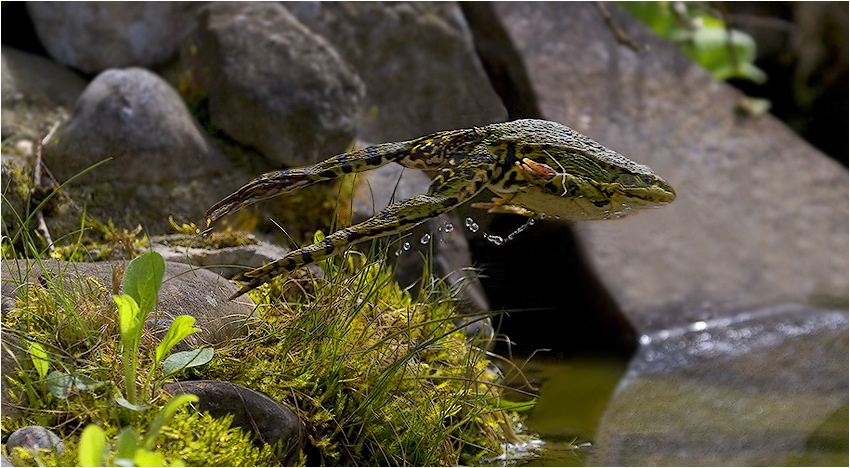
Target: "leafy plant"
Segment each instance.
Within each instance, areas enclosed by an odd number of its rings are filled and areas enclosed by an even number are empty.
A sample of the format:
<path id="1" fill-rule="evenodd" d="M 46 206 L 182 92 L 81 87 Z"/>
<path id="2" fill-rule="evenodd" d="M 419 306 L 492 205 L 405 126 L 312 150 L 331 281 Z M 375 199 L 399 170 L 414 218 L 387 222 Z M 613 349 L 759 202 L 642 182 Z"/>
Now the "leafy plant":
<path id="1" fill-rule="evenodd" d="M 622 8 L 646 24 L 658 34 L 678 45 L 683 52 L 712 73 L 715 78 L 722 80 L 733 78 L 741 78 L 762 84 L 767 78 L 766 74 L 753 64 L 756 57 L 756 43 L 750 36 L 740 31 L 728 28 L 723 21 L 711 13 L 707 2 L 637 1 L 639 2 L 617 2 Z"/>
<path id="2" fill-rule="evenodd" d="M 137 410 L 144 409 L 148 406 L 139 403 L 136 386 L 136 375 L 138 367 L 138 352 L 145 321 L 151 310 L 155 307 L 165 270 L 165 264 L 161 254 L 154 252 L 147 252 L 129 263 L 124 273 L 123 284 L 124 294 L 120 296 L 114 295 L 113 299 L 118 307 L 125 385 L 127 399 L 115 398 L 118 403 L 130 409 Z M 199 329 L 193 327 L 195 318 L 184 315 L 175 318 L 165 336 L 157 347 L 152 365 L 143 389 L 146 392 L 159 364 L 163 364 L 164 374 L 157 386 L 161 385 L 162 381 L 180 369 L 204 364 L 212 359 L 213 351 L 209 348 L 179 353 L 166 357 L 176 344 Z M 147 397 L 143 393 L 142 400 Z"/>

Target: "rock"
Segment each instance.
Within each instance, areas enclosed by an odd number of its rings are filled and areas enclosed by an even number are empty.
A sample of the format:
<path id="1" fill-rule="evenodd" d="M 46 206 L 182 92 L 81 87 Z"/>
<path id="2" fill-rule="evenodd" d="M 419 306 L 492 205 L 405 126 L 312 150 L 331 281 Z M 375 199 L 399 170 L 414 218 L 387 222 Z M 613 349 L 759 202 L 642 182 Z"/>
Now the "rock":
<path id="1" fill-rule="evenodd" d="M 636 161 L 649 165 L 676 188 L 679 198 L 667 207 L 615 221 L 589 222 L 576 225 L 576 236 L 589 264 L 618 307 L 642 334 L 696 321 L 728 316 L 756 307 L 789 302 L 846 307 L 848 276 L 848 179 L 846 170 L 795 136 L 792 131 L 770 116 L 748 117 L 735 113 L 741 94 L 726 84 L 721 83 L 615 6 L 610 7 L 614 20 L 631 39 L 650 48 L 638 54 L 618 42 L 597 8 L 589 3 L 496 3 L 492 6 L 525 64 L 525 71 L 539 101 L 542 117 L 564 123 Z M 571 269 L 552 257 L 553 271 L 540 273 L 552 276 Z M 537 247 L 546 252 L 546 243 Z"/>
<path id="2" fill-rule="evenodd" d="M 31 145 L 40 140 L 48 133 L 51 127 L 65 119 L 69 111 L 86 86 L 86 82 L 75 73 L 47 59 L 13 49 L 4 45 L 0 51 L 2 86 L 2 139 L 12 138 L 16 140 L 22 138 L 28 139 Z"/>
<path id="3" fill-rule="evenodd" d="M 156 309 L 164 320 L 155 322 L 155 328 L 169 324 L 168 320 L 181 315 L 189 315 L 196 318 L 195 327 L 202 330 L 185 339 L 177 348 L 184 349 L 197 348 L 203 344 L 215 346 L 237 336 L 243 336 L 247 330 L 244 325 L 255 317 L 254 304 L 248 299 L 229 301 L 229 296 L 236 292 L 238 288 L 220 276 L 205 270 L 192 268 L 182 263 L 166 262 L 166 270 Z M 22 260 L 4 260 L 2 272 L 3 276 L 2 294 L 5 298 L 23 294 L 35 279 L 43 275 L 42 264 L 52 276 L 63 271 L 62 281 L 69 288 L 90 277 L 109 290 L 102 292 L 103 299 L 108 302 L 112 287 L 114 265 L 126 266 L 126 261 L 88 263 L 71 263 L 52 260 L 42 260 L 40 264 L 30 260 L 30 265 Z M 153 322 L 157 318 L 153 311 L 148 319 Z"/>
<path id="4" fill-rule="evenodd" d="M 476 273 L 472 270 L 472 262 L 467 243 L 462 231 L 463 222 L 454 213 L 440 215 L 404 233 L 402 238 L 390 245 L 390 262 L 396 262 L 394 276 L 403 288 L 417 284 L 421 281 L 424 264 L 423 256 L 432 251 L 432 266 L 434 275 L 444 279 L 449 286 L 458 288 L 459 296 L 462 300 L 461 309 L 468 313 L 488 311 L 489 306 Z M 353 219 L 355 223 L 361 222 L 383 209 L 393 201 L 406 200 L 418 194 L 427 193 L 432 179 L 421 170 L 403 168 L 394 162 L 360 176 L 354 193 L 353 204 Z M 419 287 L 413 287 L 412 291 L 418 291 Z"/>
<path id="5" fill-rule="evenodd" d="M 140 223 L 152 234 L 169 230 L 168 214 L 180 219 L 201 220 L 208 207 L 225 195 L 221 180 L 246 177 L 234 172 L 232 165 L 207 139 L 175 90 L 151 72 L 137 68 L 109 70 L 95 78 L 79 99 L 69 120 L 58 128 L 54 137 L 44 150 L 44 162 L 59 182 L 64 182 L 93 165 L 110 158 L 107 162 L 72 182 L 66 194 L 76 204 L 58 211 L 47 221 L 55 238 L 79 228 L 82 213 L 71 207 L 86 205 L 90 214 L 101 220 L 113 219 L 117 226 L 132 229 Z"/>
<path id="6" fill-rule="evenodd" d="M 784 304 L 748 311 L 739 315 L 697 322 L 682 327 L 657 331 L 641 338 L 641 346 L 605 410 L 599 425 L 589 466 L 657 465 L 728 466 L 786 465 L 809 466 L 839 466 L 847 464 L 848 318 L 846 311 L 815 308 L 791 304 Z M 814 454 L 807 446 L 814 436 L 838 442 L 822 446 Z M 835 430 L 823 424 L 842 414 L 844 419 Z"/>
<path id="7" fill-rule="evenodd" d="M 33 2 L 26 5 L 40 40 L 52 57 L 61 63 L 90 74 L 98 73 L 109 68 L 133 66 L 153 67 L 162 63 L 176 55 L 178 42 L 195 12 L 204 2 L 131 3 L 127 4 L 92 2 L 67 3 L 60 2 Z"/>
<path id="8" fill-rule="evenodd" d="M 290 250 L 275 244 L 258 239 L 254 244 L 219 248 L 183 246 L 186 241 L 192 242 L 192 236 L 177 234 L 176 235 L 156 236 L 150 239 L 150 249 L 161 254 L 166 261 L 189 264 L 215 273 L 227 278 L 233 277 L 238 273 L 244 271 L 246 267 L 258 267 L 266 263 L 270 263 L 279 259 L 286 255 Z M 311 268 L 314 274 L 321 275 L 321 268 L 316 268 L 315 271 Z"/>
<path id="9" fill-rule="evenodd" d="M 243 145 L 256 148 L 276 164 L 299 166 L 313 163 L 343 151 L 352 142 L 359 123 L 359 107 L 364 91 L 362 83 L 352 69 L 326 40 L 314 34 L 277 3 L 212 3 L 200 12 L 194 27 L 181 44 L 181 60 L 193 79 L 209 96 L 208 106 L 212 124 Z"/>
<path id="10" fill-rule="evenodd" d="M 65 448 L 63 442 L 55 433 L 44 427 L 40 426 L 26 426 L 17 430 L 10 434 L 6 442 L 6 447 L 10 450 L 14 447 L 20 447 L 33 450 L 46 449 L 62 454 Z"/>
<path id="11" fill-rule="evenodd" d="M 23 367 L 21 363 L 27 358 L 27 354 L 24 349 L 20 344 L 18 339 L 13 337 L 10 333 L 5 332 L 0 335 L 0 375 L 2 375 L 2 385 L 0 385 L 0 411 L 4 417 L 8 417 L 14 420 L 20 419 L 23 415 L 20 402 L 13 398 L 9 388 L 14 386 L 6 380 L 7 378 L 18 379 L 17 370 Z M 5 293 L 3 295 L 3 318 L 7 313 L 7 297 Z M 14 300 L 11 305 L 14 306 Z"/>
<path id="12" fill-rule="evenodd" d="M 507 116 L 501 101 L 492 88 L 475 50 L 469 29 L 456 2 L 406 2 L 390 3 L 366 2 L 285 2 L 289 9 L 302 23 L 328 40 L 355 69 L 366 84 L 367 94 L 362 107 L 372 114 L 364 123 L 358 135 L 361 140 L 377 142 L 405 140 L 441 130 L 469 127 L 503 121 Z"/>
<path id="13" fill-rule="evenodd" d="M 70 120 L 60 127 L 51 143 L 45 147 L 45 161 L 59 180 L 64 181 L 90 166 L 108 157 L 112 160 L 85 177 L 87 181 L 115 180 L 156 182 L 191 179 L 228 169 L 227 161 L 208 141 L 176 91 L 158 76 L 141 68 L 109 70 L 98 75 L 90 84 L 79 99 Z"/>
<path id="14" fill-rule="evenodd" d="M 193 394 L 199 397 L 197 405 L 200 411 L 208 411 L 213 417 L 220 417 L 229 414 L 233 415 L 233 425 L 240 427 L 256 436 L 255 443 L 260 446 L 282 442 L 284 453 L 289 454 L 286 462 L 293 463 L 306 443 L 306 431 L 302 422 L 292 410 L 261 393 L 239 385 L 223 381 L 201 380 L 170 383 L 163 386 L 164 391 L 173 394 Z"/>
<path id="15" fill-rule="evenodd" d="M 0 466 L 7 467 L 11 467 L 15 466 L 11 461 L 11 460 L 4 455 L 0 455 Z"/>

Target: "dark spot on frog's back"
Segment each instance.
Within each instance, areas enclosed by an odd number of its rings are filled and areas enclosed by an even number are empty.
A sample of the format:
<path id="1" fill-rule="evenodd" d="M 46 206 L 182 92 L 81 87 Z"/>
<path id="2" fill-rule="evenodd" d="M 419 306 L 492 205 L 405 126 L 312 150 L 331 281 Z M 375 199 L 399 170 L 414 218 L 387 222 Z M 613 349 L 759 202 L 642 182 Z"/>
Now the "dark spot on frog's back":
<path id="1" fill-rule="evenodd" d="M 523 145 L 520 149 L 520 153 L 521 153 L 525 155 L 529 154 L 533 152 L 533 148 L 529 145 Z"/>
<path id="2" fill-rule="evenodd" d="M 325 254 L 330 254 L 333 252 L 334 248 L 333 242 L 328 238 L 324 238 L 322 243 L 323 243 L 325 251 Z"/>
<path id="3" fill-rule="evenodd" d="M 382 158 L 381 154 L 373 147 L 367 149 L 367 153 L 364 159 L 367 165 L 373 166 L 380 165 Z"/>

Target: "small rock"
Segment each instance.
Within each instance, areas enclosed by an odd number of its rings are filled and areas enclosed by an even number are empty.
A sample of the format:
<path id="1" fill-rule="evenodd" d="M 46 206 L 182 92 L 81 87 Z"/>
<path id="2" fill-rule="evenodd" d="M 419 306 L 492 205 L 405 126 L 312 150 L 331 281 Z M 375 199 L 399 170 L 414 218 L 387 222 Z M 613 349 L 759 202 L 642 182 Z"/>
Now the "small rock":
<path id="1" fill-rule="evenodd" d="M 196 318 L 195 327 L 202 331 L 191 335 L 181 342 L 177 349 L 192 349 L 204 344 L 214 346 L 246 332 L 245 324 L 255 316 L 254 305 L 249 299 L 228 300 L 229 296 L 236 292 L 238 287 L 216 274 L 202 269 L 197 269 L 181 263 L 166 262 L 166 269 L 157 307 L 160 317 L 165 317 L 166 321 L 155 322 L 160 326 L 180 315 L 189 315 Z M 60 268 L 64 273 L 63 281 L 69 288 L 90 277 L 111 291 L 113 268 L 116 264 L 126 266 L 127 261 L 118 261 L 87 263 L 71 263 L 52 260 L 42 260 L 42 265 L 54 276 Z M 32 281 L 44 274 L 39 264 L 33 262 L 29 264 L 22 260 L 4 260 L 2 270 L 3 279 L 2 294 L 12 298 L 25 294 Z M 149 320 L 157 320 L 157 315 L 152 311 Z M 103 300 L 109 300 L 107 294 Z"/>
<path id="2" fill-rule="evenodd" d="M 303 424 L 299 418 L 292 410 L 261 393 L 239 385 L 223 381 L 200 380 L 170 383 L 163 386 L 165 391 L 174 395 L 181 394 L 193 394 L 199 397 L 198 407 L 199 411 L 208 411 L 213 417 L 220 417 L 229 414 L 233 415 L 233 425 L 240 427 L 256 436 L 255 443 L 259 446 L 281 442 L 288 456 L 288 463 L 294 462 L 306 442 L 306 432 Z"/>
<path id="3" fill-rule="evenodd" d="M 285 2 L 286 7 L 305 25 L 328 40 L 354 68 L 366 85 L 367 93 L 362 105 L 369 115 L 357 136 L 362 140 L 377 142 L 406 140 L 441 130 L 470 127 L 506 120 L 507 114 L 500 98 L 495 92 L 477 55 L 468 26 L 457 2 Z"/>
<path id="4" fill-rule="evenodd" d="M 176 55 L 178 40 L 184 33 L 194 13 L 205 2 L 145 2 L 121 4 L 105 2 L 33 2 L 26 5 L 41 43 L 58 62 L 90 74 L 97 73 L 110 68 L 133 66 L 151 67 L 160 64 Z"/>
<path id="5" fill-rule="evenodd" d="M 191 71 L 192 77 L 209 95 L 209 111 L 212 123 L 236 141 L 259 150 L 270 160 L 278 164 L 302 167 L 343 151 L 352 142 L 359 123 L 359 105 L 364 91 L 363 84 L 351 68 L 325 39 L 314 34 L 299 22 L 283 7 L 274 3 L 211 3 L 199 13 L 195 26 L 181 44 L 181 59 L 186 69 Z"/>
<path id="6" fill-rule="evenodd" d="M 36 450 L 43 449 L 47 449 L 62 454 L 65 448 L 61 439 L 53 432 L 48 429 L 41 426 L 25 426 L 10 434 L 6 442 L 7 448 L 21 447 L 27 449 L 32 449 Z"/>

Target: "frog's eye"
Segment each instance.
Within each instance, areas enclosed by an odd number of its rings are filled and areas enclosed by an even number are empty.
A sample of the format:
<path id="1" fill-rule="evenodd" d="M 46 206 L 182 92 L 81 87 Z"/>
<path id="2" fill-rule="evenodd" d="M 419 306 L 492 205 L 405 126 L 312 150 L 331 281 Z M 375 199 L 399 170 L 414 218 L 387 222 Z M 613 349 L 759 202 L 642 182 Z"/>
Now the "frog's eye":
<path id="1" fill-rule="evenodd" d="M 647 175 L 643 175 L 645 176 L 642 176 L 642 179 L 645 184 L 650 185 L 654 182 L 652 177 Z"/>

